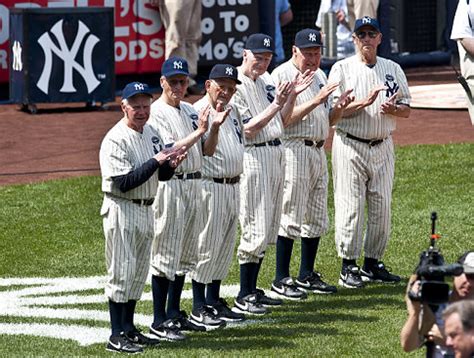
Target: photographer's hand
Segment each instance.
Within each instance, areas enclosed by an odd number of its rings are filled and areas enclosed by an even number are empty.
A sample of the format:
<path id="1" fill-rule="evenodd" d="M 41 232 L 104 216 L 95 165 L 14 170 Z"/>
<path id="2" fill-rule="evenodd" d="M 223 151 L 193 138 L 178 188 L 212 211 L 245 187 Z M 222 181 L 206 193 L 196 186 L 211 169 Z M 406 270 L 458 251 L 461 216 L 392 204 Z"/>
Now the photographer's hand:
<path id="1" fill-rule="evenodd" d="M 400 341 L 402 347 L 405 352 L 410 352 L 420 347 L 423 341 L 423 334 L 420 338 L 419 327 L 419 323 L 421 308 L 421 302 L 413 301 L 409 296 L 409 292 L 418 293 L 420 285 L 420 281 L 418 280 L 416 275 L 412 275 L 408 283 L 405 296 L 405 300 L 407 307 L 408 317 L 401 331 L 400 336 Z"/>
<path id="2" fill-rule="evenodd" d="M 410 291 L 416 296 L 421 288 L 421 283 L 416 275 L 412 275 L 409 280 L 407 287 L 405 298 L 406 306 L 407 304 L 408 317 L 400 333 L 400 339 L 402 347 L 405 352 L 409 352 L 418 348 L 423 344 L 425 337 L 429 335 L 430 330 L 436 327 L 435 322 L 436 323 L 435 315 L 428 305 L 422 305 L 421 302 L 412 300 L 409 296 Z"/>

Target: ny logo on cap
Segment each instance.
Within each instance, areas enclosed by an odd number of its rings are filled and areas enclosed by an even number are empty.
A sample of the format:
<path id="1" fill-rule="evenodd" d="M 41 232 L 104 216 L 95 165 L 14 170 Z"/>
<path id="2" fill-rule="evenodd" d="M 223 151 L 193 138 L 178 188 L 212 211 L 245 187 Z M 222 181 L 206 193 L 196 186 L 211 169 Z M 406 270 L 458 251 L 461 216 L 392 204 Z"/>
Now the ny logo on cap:
<path id="1" fill-rule="evenodd" d="M 173 63 L 174 69 L 182 69 L 183 67 L 183 63 L 180 61 L 174 61 Z"/>
<path id="2" fill-rule="evenodd" d="M 134 85 L 135 89 L 135 90 L 139 90 L 143 91 L 145 89 L 143 84 L 141 83 L 137 83 Z"/>
<path id="3" fill-rule="evenodd" d="M 264 38 L 263 42 L 264 46 L 269 47 L 270 47 L 270 39 L 268 38 Z"/>
<path id="4" fill-rule="evenodd" d="M 226 75 L 228 75 L 232 76 L 233 74 L 233 69 L 230 67 L 226 67 L 225 72 L 226 70 Z"/>
<path id="5" fill-rule="evenodd" d="M 315 33 L 310 33 L 308 36 L 308 40 L 314 42 L 317 40 L 316 35 Z"/>
<path id="6" fill-rule="evenodd" d="M 363 18 L 362 21 L 363 24 L 371 24 L 371 20 L 370 18 L 366 16 L 366 17 Z"/>

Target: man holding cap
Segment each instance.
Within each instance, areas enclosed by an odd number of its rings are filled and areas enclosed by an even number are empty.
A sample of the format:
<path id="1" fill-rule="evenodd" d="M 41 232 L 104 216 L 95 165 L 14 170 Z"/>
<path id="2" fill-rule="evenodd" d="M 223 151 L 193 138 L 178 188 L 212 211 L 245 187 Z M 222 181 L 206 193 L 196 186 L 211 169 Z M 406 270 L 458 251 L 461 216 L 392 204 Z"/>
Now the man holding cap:
<path id="1" fill-rule="evenodd" d="M 106 350 L 127 353 L 140 353 L 143 346 L 157 345 L 158 341 L 147 337 L 140 333 L 134 325 L 133 319 L 137 302 L 141 297 L 148 273 L 150 260 L 150 250 L 153 238 L 153 216 L 152 207 L 159 180 L 168 180 L 174 173 L 174 169 L 185 157 L 184 148 L 175 146 L 165 150 L 159 133 L 147 123 L 150 113 L 152 95 L 147 84 L 132 81 L 122 91 L 122 102 L 121 106 L 124 116 L 105 136 L 100 147 L 100 164 L 102 176 L 102 188 L 104 198 L 101 210 L 105 238 L 107 271 L 108 275 L 105 292 L 109 300 L 109 308 L 112 331 Z"/>
<path id="2" fill-rule="evenodd" d="M 284 153 L 280 138 L 283 133 L 283 118 L 289 117 L 293 109 L 294 102 L 288 102 L 288 96 L 295 90 L 292 82 L 282 82 L 276 86 L 267 70 L 274 52 L 273 39 L 268 35 L 257 33 L 249 36 L 244 47 L 242 64 L 239 68 L 238 78 L 242 83 L 237 86 L 237 90 L 232 100 L 240 109 L 244 125 L 245 148 L 243 164 L 243 172 L 240 183 L 241 205 L 239 218 L 242 230 L 238 254 L 240 266 L 240 291 L 235 301 L 235 310 L 243 313 L 256 314 L 263 314 L 267 311 L 263 305 L 281 304 L 281 300 L 274 300 L 264 295 L 262 291 L 257 291 L 257 278 L 267 245 L 276 241 L 280 219 L 284 172 Z"/>
<path id="3" fill-rule="evenodd" d="M 320 274 L 314 271 L 314 265 L 320 238 L 328 230 L 327 197 L 328 176 L 326 156 L 323 145 L 329 134 L 329 125 L 340 119 L 344 108 L 354 99 L 349 96 L 350 90 L 343 93 L 332 110 L 330 106 L 332 93 L 338 88 L 338 83 L 327 83 L 326 74 L 319 68 L 321 57 L 322 39 L 319 31 L 307 28 L 296 33 L 291 59 L 277 67 L 271 74 L 275 82 L 291 81 L 297 75 L 309 72 L 313 75 L 310 87 L 296 97 L 296 103 L 292 113 L 283 124 L 285 128 L 283 141 L 285 149 L 286 162 L 282 214 L 277 244 L 275 280 L 272 284 L 272 291 L 283 298 L 300 299 L 305 296 L 304 291 L 319 293 L 336 293 L 336 287 L 329 285 L 323 281 Z M 290 263 L 294 240 L 301 238 L 301 259 L 298 277 L 294 282 L 290 275 Z"/>
<path id="4" fill-rule="evenodd" d="M 463 274 L 453 277 L 453 286 L 449 298 L 449 303 L 441 304 L 434 313 L 430 306 L 410 299 L 408 295 L 404 296 L 407 305 L 408 317 L 401 332 L 401 344 L 404 351 L 409 352 L 419 348 L 422 344 L 425 337 L 428 336 L 436 343 L 435 350 L 439 356 L 455 356 L 445 331 L 445 318 L 442 313 L 445 309 L 449 310 L 450 305 L 457 302 L 474 300 L 474 251 L 467 251 L 458 259 L 458 263 L 463 266 Z M 420 286 L 420 282 L 414 274 L 410 279 L 407 290 L 417 293 Z"/>
<path id="5" fill-rule="evenodd" d="M 178 57 L 171 57 L 163 63 L 160 81 L 163 91 L 161 97 L 152 104 L 150 124 L 159 130 L 165 147 L 172 146 L 186 147 L 188 152 L 187 158 L 176 169 L 176 174 L 167 183 L 159 183 L 154 205 L 155 215 L 155 235 L 152 247 L 152 257 L 151 264 L 154 319 L 150 332 L 165 340 L 181 340 L 186 337 L 180 331 L 187 330 L 206 330 L 189 322 L 184 311 L 180 311 L 180 301 L 186 273 L 194 269 L 198 259 L 198 235 L 203 230 L 202 215 L 201 168 L 203 155 L 213 155 L 217 144 L 218 128 L 223 122 L 227 113 L 219 113 L 216 120 L 212 125 L 208 137 L 202 138 L 209 128 L 208 117 L 211 108 L 207 106 L 198 114 L 192 105 L 183 101 L 189 81 L 188 65 L 185 59 Z"/>
<path id="6" fill-rule="evenodd" d="M 352 89 L 355 100 L 345 108 L 342 119 L 336 125 L 336 131 L 333 142 L 332 153 L 335 211 L 335 237 L 338 253 L 342 260 L 339 284 L 349 288 L 362 288 L 365 280 L 387 283 L 395 283 L 400 281 L 400 277 L 389 272 L 381 260 L 384 254 L 390 235 L 391 205 L 395 157 L 391 133 L 395 130 L 397 118 L 407 118 L 410 113 L 410 97 L 406 77 L 399 65 L 392 61 L 377 56 L 377 49 L 382 40 L 378 20 L 365 17 L 357 20 L 352 37 L 357 51 L 355 55 L 335 63 L 332 68 L 329 77 L 329 83 L 340 83 L 333 95 L 333 101 L 337 101 L 345 91 Z M 363 248 L 365 257 L 362 269 L 358 267 L 356 261 L 362 253 Z M 368 217 L 366 222 L 364 215 L 366 201 Z M 363 235 L 365 223 L 366 227 L 365 241 Z"/>

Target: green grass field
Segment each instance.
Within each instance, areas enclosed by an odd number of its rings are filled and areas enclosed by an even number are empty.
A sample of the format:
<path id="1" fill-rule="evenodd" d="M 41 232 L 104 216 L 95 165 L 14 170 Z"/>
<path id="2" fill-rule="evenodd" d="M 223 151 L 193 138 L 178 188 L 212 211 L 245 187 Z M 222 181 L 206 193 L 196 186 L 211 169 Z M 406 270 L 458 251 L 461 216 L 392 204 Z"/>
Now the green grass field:
<path id="1" fill-rule="evenodd" d="M 455 261 L 461 252 L 474 248 L 473 234 L 474 230 L 474 143 L 437 146 L 414 146 L 397 148 L 396 178 L 393 199 L 392 236 L 384 261 L 397 273 L 403 275 L 405 281 L 399 285 L 371 285 L 362 290 L 341 289 L 333 296 L 312 295 L 306 301 L 287 304 L 264 317 L 253 320 L 244 325 L 231 327 L 217 332 L 190 335 L 190 339 L 183 343 L 163 343 L 160 348 L 146 351 L 143 356 L 307 356 L 330 357 L 377 357 L 424 356 L 424 350 L 408 355 L 402 352 L 399 343 L 399 333 L 406 316 L 403 298 L 406 280 L 417 264 L 419 253 L 428 247 L 431 227 L 430 215 L 433 210 L 438 213 L 437 231 L 442 237 L 438 244 L 448 263 Z M 116 356 L 105 351 L 105 342 L 81 346 L 76 341 L 19 334 L 11 335 L 6 332 L 26 333 L 30 327 L 39 327 L 52 335 L 68 326 L 83 326 L 93 329 L 108 329 L 106 299 L 88 302 L 55 304 L 54 299 L 63 299 L 70 294 L 84 298 L 104 293 L 100 287 L 80 289 L 72 279 L 66 292 L 60 291 L 46 294 L 37 282 L 13 280 L 9 284 L 6 278 L 50 278 L 104 276 L 105 270 L 102 228 L 99 213 L 102 198 L 99 177 L 84 177 L 38 184 L 0 187 L 0 283 L 0 357 Z M 340 267 L 334 245 L 332 224 L 330 231 L 323 239 L 317 259 L 317 268 L 329 282 L 336 283 Z M 259 286 L 268 289 L 274 273 L 274 247 L 268 250 L 259 281 Z M 92 310 L 98 314 L 65 318 L 58 314 L 41 315 L 42 310 L 58 312 L 58 308 L 74 312 Z M 137 309 L 147 324 L 151 323 L 152 306 L 149 300 L 140 301 Z M 238 284 L 238 264 L 234 261 L 226 284 Z M 17 302 L 28 308 L 28 300 L 43 299 L 46 295 L 50 299 L 29 306 L 28 314 L 15 309 Z M 298 269 L 299 245 L 295 244 L 291 271 L 296 274 Z M 330 217 L 333 224 L 334 210 L 330 188 Z M 192 303 L 186 298 L 182 307 L 189 311 Z M 31 288 L 20 297 L 12 293 Z M 139 324 L 146 332 L 147 326 Z"/>

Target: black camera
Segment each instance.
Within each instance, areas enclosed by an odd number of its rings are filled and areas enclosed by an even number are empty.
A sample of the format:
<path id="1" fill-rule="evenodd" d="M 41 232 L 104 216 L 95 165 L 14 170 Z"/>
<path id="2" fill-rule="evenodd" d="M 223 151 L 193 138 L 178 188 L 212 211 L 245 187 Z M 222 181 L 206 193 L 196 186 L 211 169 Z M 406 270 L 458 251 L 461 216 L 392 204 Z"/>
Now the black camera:
<path id="1" fill-rule="evenodd" d="M 435 232 L 435 223 L 437 216 L 435 212 L 431 213 L 432 227 L 430 246 L 427 251 L 423 251 L 420 255 L 420 260 L 415 272 L 418 278 L 421 282 L 419 290 L 416 293 L 410 290 L 408 294 L 411 300 L 418 301 L 433 305 L 437 305 L 448 302 L 449 296 L 449 285 L 444 282 L 445 276 L 457 276 L 463 273 L 463 265 L 456 263 L 446 265 L 443 257 L 439 250 L 435 247 L 435 242 L 439 237 Z"/>

